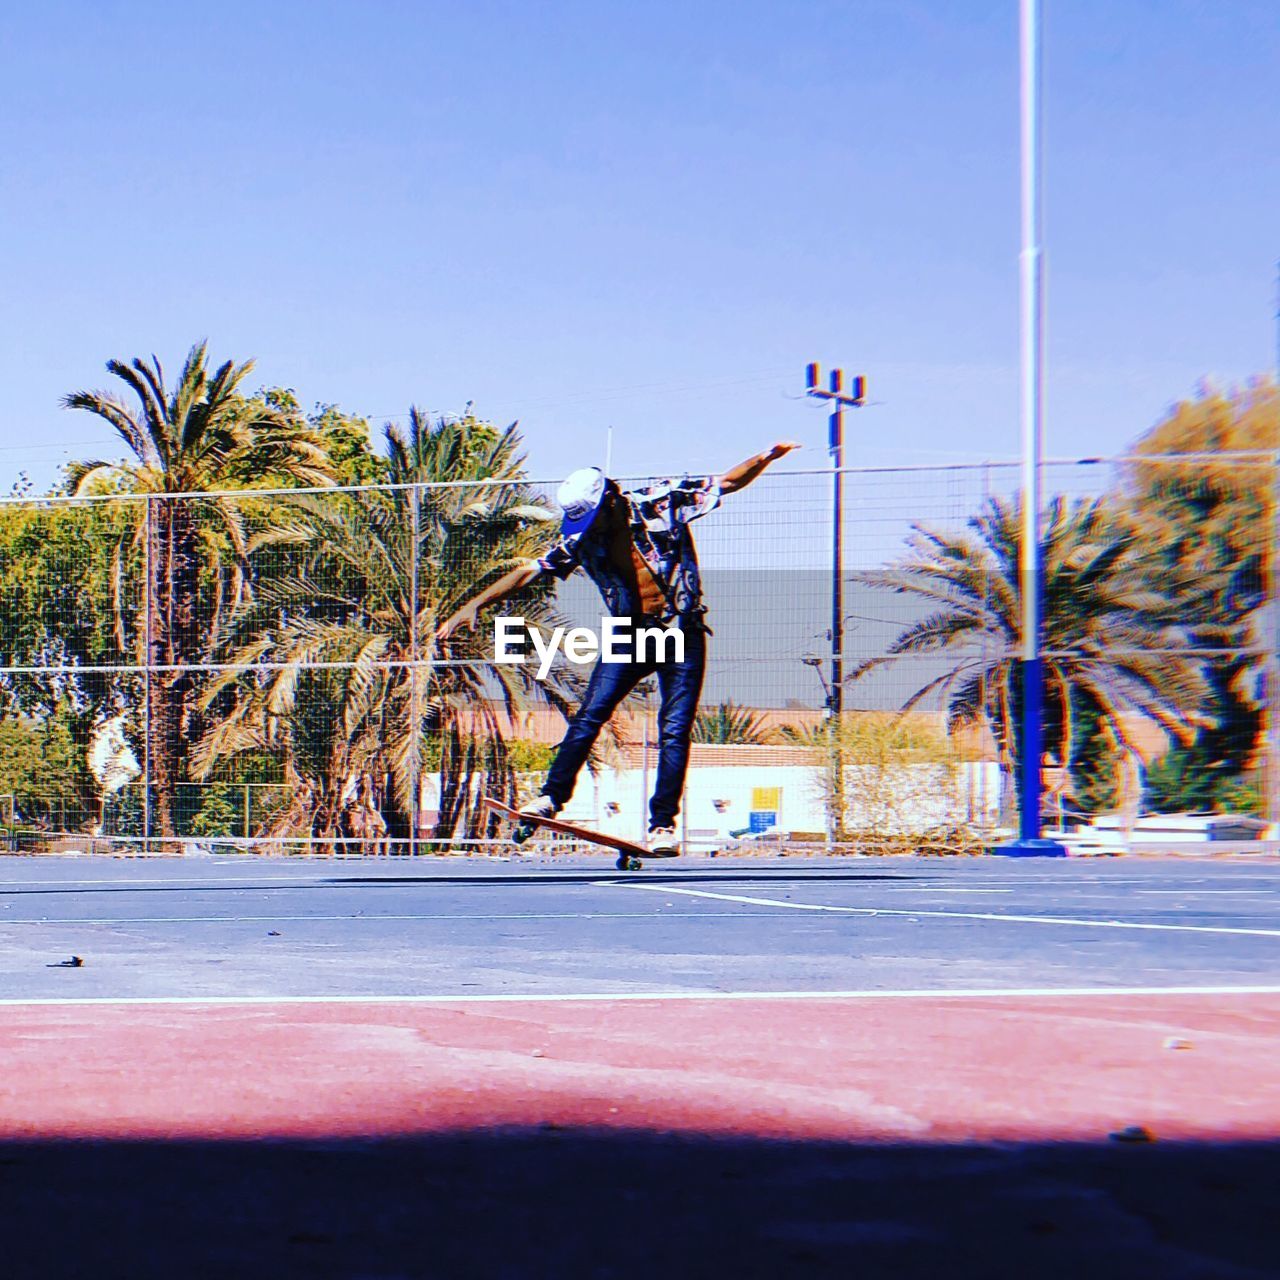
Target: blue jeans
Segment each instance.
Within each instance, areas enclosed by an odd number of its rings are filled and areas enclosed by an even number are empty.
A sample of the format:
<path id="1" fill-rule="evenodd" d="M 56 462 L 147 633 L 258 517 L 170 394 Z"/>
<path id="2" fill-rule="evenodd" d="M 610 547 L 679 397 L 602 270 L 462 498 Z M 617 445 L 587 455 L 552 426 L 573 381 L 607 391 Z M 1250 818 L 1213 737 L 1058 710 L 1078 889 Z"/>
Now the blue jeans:
<path id="1" fill-rule="evenodd" d="M 656 675 L 660 693 L 658 764 L 655 789 L 650 804 L 650 829 L 673 826 L 680 807 L 688 761 L 691 735 L 696 715 L 706 662 L 706 632 L 699 626 L 684 631 L 684 660 L 613 663 L 596 662 L 581 704 L 560 745 L 541 791 L 562 808 L 572 795 L 578 775 L 598 735 L 622 700 L 648 675 Z"/>

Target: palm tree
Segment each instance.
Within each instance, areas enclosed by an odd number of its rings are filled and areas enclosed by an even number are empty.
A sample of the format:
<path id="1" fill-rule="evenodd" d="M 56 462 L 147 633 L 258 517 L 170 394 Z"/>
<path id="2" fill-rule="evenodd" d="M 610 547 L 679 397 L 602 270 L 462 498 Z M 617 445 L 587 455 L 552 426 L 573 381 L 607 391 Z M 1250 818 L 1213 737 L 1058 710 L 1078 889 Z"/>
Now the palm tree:
<path id="1" fill-rule="evenodd" d="M 752 709 L 739 706 L 730 701 L 725 701 L 710 710 L 698 711 L 692 733 L 692 742 L 722 745 L 759 745 L 769 741 L 771 734 L 762 717 Z"/>
<path id="2" fill-rule="evenodd" d="M 326 456 L 310 431 L 282 412 L 239 391 L 254 364 L 226 362 L 212 372 L 208 366 L 206 341 L 192 346 L 174 388 L 167 388 L 159 359 L 110 360 L 105 367 L 134 393 L 136 408 L 109 391 L 77 391 L 63 398 L 66 407 L 88 411 L 107 421 L 134 454 L 130 462 L 87 461 L 69 469 L 70 489 L 78 494 L 104 483 L 122 483 L 148 500 L 138 506 L 137 536 L 145 562 L 145 606 L 137 643 L 149 675 L 147 750 L 159 832 L 170 837 L 179 829 L 174 807 L 177 784 L 187 781 L 190 744 L 199 729 L 196 713 L 198 664 L 209 661 L 218 627 L 202 614 L 202 574 L 218 556 L 218 543 L 231 550 L 234 567 L 233 597 L 243 593 L 250 542 L 241 505 L 218 491 L 280 482 L 320 485 L 332 482 Z M 213 609 L 226 602 L 218 595 Z"/>
<path id="3" fill-rule="evenodd" d="M 387 425 L 387 484 L 329 496 L 301 495 L 288 501 L 289 514 L 277 522 L 276 541 L 303 547 L 302 561 L 258 582 L 253 603 L 236 623 L 243 642 L 235 657 L 253 679 L 230 672 L 208 689 L 208 705 L 238 687 L 233 708 L 200 744 L 199 769 L 206 774 L 220 758 L 253 748 L 284 751 L 300 800 L 277 833 L 334 838 L 340 834 L 344 798 L 353 777 L 370 774 L 374 802 L 383 808 L 392 837 L 403 840 L 411 831 L 424 750 L 441 771 L 441 797 L 434 837 L 479 834 L 481 794 L 513 798 L 514 776 L 507 758 L 503 721 L 514 723 L 532 695 L 565 706 L 565 694 L 556 680 L 538 686 L 520 666 L 496 666 L 488 635 L 463 633 L 451 639 L 447 656 L 432 653 L 434 627 L 478 587 L 544 549 L 551 513 L 525 484 L 520 438 L 514 426 L 501 433 L 473 419 L 432 421 L 413 408 L 406 433 Z M 551 622 L 548 591 L 533 589 L 521 611 L 528 620 Z"/>
<path id="4" fill-rule="evenodd" d="M 1145 560 L 1148 551 L 1131 520 L 1103 498 L 1070 501 L 1058 496 L 1048 505 L 1044 543 L 1042 636 L 1047 746 L 1069 765 L 1078 761 L 1081 742 L 1077 724 L 1085 712 L 1113 753 L 1134 749 L 1132 726 L 1137 719 L 1154 723 L 1178 741 L 1189 740 L 1202 722 L 1207 683 L 1185 627 L 1178 621 L 1177 602 L 1153 586 Z M 941 698 L 952 729 L 986 722 L 993 732 L 1006 781 L 1011 780 L 1020 751 L 1021 537 L 1020 501 L 991 498 L 962 534 L 914 527 L 907 555 L 882 571 L 856 575 L 864 584 L 915 598 L 929 610 L 891 643 L 888 654 L 862 663 L 851 679 L 905 656 L 935 654 L 948 659 L 946 668 L 905 700 L 904 710 Z"/>

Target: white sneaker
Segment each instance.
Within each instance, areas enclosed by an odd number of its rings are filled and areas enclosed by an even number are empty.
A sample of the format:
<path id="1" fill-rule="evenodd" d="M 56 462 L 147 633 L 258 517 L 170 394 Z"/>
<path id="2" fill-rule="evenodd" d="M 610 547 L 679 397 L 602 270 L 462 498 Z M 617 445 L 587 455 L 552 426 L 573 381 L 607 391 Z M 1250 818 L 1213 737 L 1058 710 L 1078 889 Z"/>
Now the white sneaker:
<path id="1" fill-rule="evenodd" d="M 680 844 L 674 827 L 658 827 L 650 830 L 646 843 L 646 847 L 651 856 L 662 857 L 671 857 L 678 856 L 680 852 Z"/>
<path id="2" fill-rule="evenodd" d="M 534 837 L 539 831 L 539 819 L 554 818 L 559 808 L 549 796 L 540 795 L 521 807 L 518 812 L 521 816 L 512 829 L 511 838 L 514 845 L 521 846 Z"/>
<path id="3" fill-rule="evenodd" d="M 520 807 L 518 812 L 522 815 L 538 818 L 553 818 L 559 812 L 559 808 L 551 797 L 546 795 L 539 795 L 531 801 Z"/>

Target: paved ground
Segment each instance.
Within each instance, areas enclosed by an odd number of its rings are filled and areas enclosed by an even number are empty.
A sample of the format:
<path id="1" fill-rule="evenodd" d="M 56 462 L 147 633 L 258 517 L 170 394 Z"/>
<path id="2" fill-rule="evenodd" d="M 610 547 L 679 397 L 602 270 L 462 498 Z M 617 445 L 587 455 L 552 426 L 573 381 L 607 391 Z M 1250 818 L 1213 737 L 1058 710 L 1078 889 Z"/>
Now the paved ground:
<path id="1" fill-rule="evenodd" d="M 463 859 L 314 862 L 0 859 L 0 1217 L 5 1216 L 8 1276 L 578 1276 L 727 1275 L 1259 1277 L 1280 1275 L 1272 1202 L 1280 1177 L 1280 863 L 1269 860 L 1001 860 L 697 861 L 621 875 L 608 862 Z"/>
<path id="2" fill-rule="evenodd" d="M 456 859 L 357 861 L 177 860 L 66 860 L 0 858 L 0 993 L 17 998 L 113 997 L 493 995 L 670 992 L 932 990 L 1266 983 L 1280 977 L 1280 864 L 1276 862 L 1127 860 L 868 859 L 838 864 L 709 860 L 621 875 L 608 862 Z M 86 961 L 80 969 L 47 969 L 74 953 Z"/>

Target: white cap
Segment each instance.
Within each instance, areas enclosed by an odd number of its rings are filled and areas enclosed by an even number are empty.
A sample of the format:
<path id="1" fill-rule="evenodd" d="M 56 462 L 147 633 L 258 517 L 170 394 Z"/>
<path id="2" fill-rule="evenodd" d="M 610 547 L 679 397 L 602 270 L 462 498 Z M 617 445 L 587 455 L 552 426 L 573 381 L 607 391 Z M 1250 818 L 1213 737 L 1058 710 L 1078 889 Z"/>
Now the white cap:
<path id="1" fill-rule="evenodd" d="M 557 500 L 564 513 L 562 531 L 566 536 L 583 532 L 589 527 L 601 507 L 605 494 L 607 480 L 600 468 L 590 467 L 574 471 L 566 478 L 557 491 Z"/>

